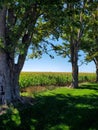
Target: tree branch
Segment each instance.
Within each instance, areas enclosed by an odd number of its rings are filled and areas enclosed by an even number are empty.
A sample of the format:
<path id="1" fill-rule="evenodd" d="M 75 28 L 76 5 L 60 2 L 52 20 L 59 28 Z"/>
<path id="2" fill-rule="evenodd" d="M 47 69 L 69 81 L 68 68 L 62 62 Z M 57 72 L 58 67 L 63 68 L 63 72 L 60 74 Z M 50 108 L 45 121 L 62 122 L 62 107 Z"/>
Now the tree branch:
<path id="1" fill-rule="evenodd" d="M 29 32 L 28 34 L 24 34 L 23 38 L 22 39 L 22 44 L 24 44 L 24 49 L 22 54 L 20 53 L 18 57 L 18 61 L 17 66 L 18 71 L 22 71 L 21 70 L 24 64 L 27 54 L 27 53 L 31 40 Z"/>

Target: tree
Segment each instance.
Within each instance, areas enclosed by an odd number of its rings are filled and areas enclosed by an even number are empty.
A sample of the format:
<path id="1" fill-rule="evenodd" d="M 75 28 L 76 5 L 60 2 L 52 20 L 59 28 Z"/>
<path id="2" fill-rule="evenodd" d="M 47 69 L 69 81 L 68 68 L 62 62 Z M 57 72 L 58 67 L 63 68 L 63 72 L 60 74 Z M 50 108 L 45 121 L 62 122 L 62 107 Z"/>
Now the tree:
<path id="1" fill-rule="evenodd" d="M 51 4 L 49 0 L 45 1 L 36 0 L 32 1 L 33 0 L 28 0 L 24 1 L 20 0 L 15 1 L 13 0 L 10 2 L 7 0 L 0 2 L 0 100 L 2 104 L 14 102 L 12 101 L 17 100 L 21 100 L 19 92 L 19 76 L 25 61 L 27 54 L 29 46 L 32 45 L 36 50 L 40 48 L 44 49 L 43 48 L 43 46 L 39 45 L 39 41 L 40 43 L 44 38 L 45 37 L 49 35 L 49 33 L 45 33 L 46 29 L 44 26 L 46 26 L 46 28 L 49 22 L 47 20 L 43 19 L 42 19 L 43 23 L 44 24 L 40 24 L 40 19 L 44 17 L 48 13 L 52 14 L 54 7 L 56 8 L 59 3 L 51 0 Z M 41 33 L 40 32 L 43 27 L 43 33 Z M 38 51 L 39 53 L 40 55 L 40 51 Z"/>
<path id="2" fill-rule="evenodd" d="M 83 35 L 84 27 L 85 27 L 84 20 L 86 7 L 86 3 L 87 2 L 79 0 L 81 1 L 69 1 L 64 4 L 65 6 L 64 10 L 63 11 L 63 24 L 61 26 L 61 38 L 66 42 L 61 45 L 55 46 L 54 45 L 54 49 L 57 50 L 55 51 L 61 55 L 65 56 L 64 57 L 68 56 L 70 59 L 70 61 L 72 65 L 72 83 L 70 87 L 75 88 L 79 87 L 78 86 L 78 54 L 81 43 L 81 39 Z"/>
<path id="3" fill-rule="evenodd" d="M 98 12 L 97 7 L 98 9 L 97 2 L 96 0 L 93 0 L 92 3 L 89 4 L 89 6 L 90 10 L 88 10 L 89 14 L 88 15 L 89 21 L 88 19 L 87 23 L 83 37 L 82 41 L 83 43 L 81 47 L 81 48 L 86 54 L 85 60 L 88 62 L 94 61 L 96 68 L 96 82 L 98 82 L 98 28 L 97 30 L 98 22 Z"/>

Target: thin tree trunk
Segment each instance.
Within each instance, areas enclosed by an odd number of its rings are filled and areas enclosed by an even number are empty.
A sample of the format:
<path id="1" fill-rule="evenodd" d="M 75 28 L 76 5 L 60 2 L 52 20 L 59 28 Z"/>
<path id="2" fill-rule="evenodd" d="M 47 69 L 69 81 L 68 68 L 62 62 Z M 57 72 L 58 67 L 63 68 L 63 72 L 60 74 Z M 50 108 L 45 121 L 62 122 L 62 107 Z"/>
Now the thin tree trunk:
<path id="1" fill-rule="evenodd" d="M 71 57 L 72 71 L 72 82 L 70 87 L 75 88 L 79 87 L 78 86 L 78 50 L 77 43 L 73 42 L 71 45 Z"/>
<path id="2" fill-rule="evenodd" d="M 96 81 L 98 84 L 98 62 L 96 58 L 96 65 L 95 63 L 96 67 Z"/>
<path id="3" fill-rule="evenodd" d="M 95 64 L 96 68 L 96 81 L 98 84 L 98 57 L 95 57 L 93 60 Z"/>
<path id="4" fill-rule="evenodd" d="M 72 82 L 71 87 L 73 88 L 77 88 L 78 86 L 78 65 L 75 63 L 73 63 L 72 68 Z"/>
<path id="5" fill-rule="evenodd" d="M 97 64 L 96 71 L 96 81 L 98 84 L 98 66 Z"/>

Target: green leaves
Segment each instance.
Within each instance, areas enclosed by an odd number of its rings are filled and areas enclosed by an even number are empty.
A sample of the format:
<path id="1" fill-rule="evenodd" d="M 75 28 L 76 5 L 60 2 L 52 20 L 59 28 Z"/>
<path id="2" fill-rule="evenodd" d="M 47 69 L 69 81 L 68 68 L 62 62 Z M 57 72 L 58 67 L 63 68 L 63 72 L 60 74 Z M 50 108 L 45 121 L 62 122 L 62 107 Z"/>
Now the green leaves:
<path id="1" fill-rule="evenodd" d="M 71 44 L 67 43 L 67 40 L 65 44 L 65 42 L 62 43 L 62 45 L 53 45 L 53 49 L 57 54 L 58 55 L 59 55 L 65 58 L 68 56 L 69 58 L 70 54 L 70 45 Z"/>
<path id="2" fill-rule="evenodd" d="M 88 16 L 88 21 L 86 21 L 86 24 L 84 34 L 82 40 L 83 43 L 85 43 L 81 45 L 83 46 L 81 46 L 85 53 L 87 54 L 85 59 L 88 61 L 91 61 L 97 58 L 98 56 L 98 47 L 97 40 L 96 40 L 98 37 L 98 28 L 97 30 L 98 22 L 97 4 L 96 1 L 93 1 L 90 5 L 89 3 L 88 13 L 89 11 L 87 18 Z"/>

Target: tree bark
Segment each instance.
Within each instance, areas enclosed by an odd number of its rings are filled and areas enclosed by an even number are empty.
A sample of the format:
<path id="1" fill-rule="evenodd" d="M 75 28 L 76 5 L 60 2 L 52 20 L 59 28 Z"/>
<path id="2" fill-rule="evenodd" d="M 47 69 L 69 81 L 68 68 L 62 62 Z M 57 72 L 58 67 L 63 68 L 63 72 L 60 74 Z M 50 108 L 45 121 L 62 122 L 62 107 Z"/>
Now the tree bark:
<path id="1" fill-rule="evenodd" d="M 6 54 L 2 52 L 0 52 L 0 100 L 2 104 L 5 104 L 7 100 L 9 103 L 11 99 L 11 93 L 10 92 L 11 88 L 10 83 L 10 78 L 9 71 L 10 73 L 7 62 Z"/>
<path id="2" fill-rule="evenodd" d="M 19 81 L 18 83 L 19 79 L 20 71 L 18 71 L 15 65 L 11 68 L 10 66 L 10 79 L 11 93 L 11 99 L 12 101 L 20 99 L 19 85 Z M 13 69 L 12 70 L 12 68 L 13 68 Z"/>
<path id="3" fill-rule="evenodd" d="M 13 62 L 14 60 L 11 61 L 11 60 L 8 53 L 6 52 L 6 48 L 5 50 L 7 44 L 6 41 L 5 37 L 6 33 L 6 8 L 4 7 L 3 6 L 1 10 L 0 8 L 0 104 L 3 104 L 10 103 L 14 100 L 16 100 L 20 98 L 19 91 L 19 83 L 18 85 L 19 76 L 21 69 L 19 72 L 18 68 L 16 68 L 15 64 Z"/>
<path id="4" fill-rule="evenodd" d="M 5 33 L 6 19 L 6 8 L 4 7 L 3 6 L 1 10 L 0 8 L 0 102 L 1 104 L 5 104 L 7 100 L 8 101 L 12 100 L 11 99 L 11 97 L 10 90 L 11 90 L 10 83 L 9 74 L 9 70 L 7 60 L 7 56 L 4 50 L 5 44 L 6 44 L 5 41 Z"/>
<path id="5" fill-rule="evenodd" d="M 93 61 L 94 61 L 96 68 L 96 81 L 98 84 L 98 57 L 95 57 Z"/>
<path id="6" fill-rule="evenodd" d="M 19 74 L 20 74 L 14 66 L 14 69 L 10 68 L 10 66 L 8 64 L 7 56 L 6 54 L 2 54 L 2 56 L 0 52 L 0 103 L 3 104 L 7 104 L 12 102 L 16 100 L 20 100 L 21 98 L 20 99 L 19 86 L 19 81 L 18 83 L 19 79 Z"/>
<path id="7" fill-rule="evenodd" d="M 98 84 L 98 64 L 97 62 L 96 69 L 96 81 Z"/>
<path id="8" fill-rule="evenodd" d="M 76 43 L 73 39 L 73 42 L 71 44 L 71 49 L 70 47 L 71 51 L 71 57 L 72 71 L 72 82 L 70 87 L 75 88 L 79 87 L 78 86 L 78 46 L 77 41 Z"/>

